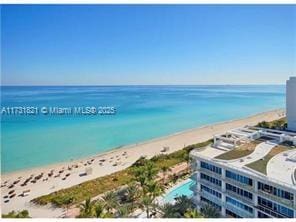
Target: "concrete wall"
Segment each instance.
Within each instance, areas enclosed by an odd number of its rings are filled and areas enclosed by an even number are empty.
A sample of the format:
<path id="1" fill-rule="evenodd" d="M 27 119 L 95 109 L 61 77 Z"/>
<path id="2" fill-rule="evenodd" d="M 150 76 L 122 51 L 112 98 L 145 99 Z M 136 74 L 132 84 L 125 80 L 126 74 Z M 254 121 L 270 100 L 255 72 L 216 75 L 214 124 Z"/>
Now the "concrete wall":
<path id="1" fill-rule="evenodd" d="M 286 90 L 286 107 L 287 113 L 288 129 L 296 132 L 296 77 L 289 77 L 291 78 L 287 81 Z"/>

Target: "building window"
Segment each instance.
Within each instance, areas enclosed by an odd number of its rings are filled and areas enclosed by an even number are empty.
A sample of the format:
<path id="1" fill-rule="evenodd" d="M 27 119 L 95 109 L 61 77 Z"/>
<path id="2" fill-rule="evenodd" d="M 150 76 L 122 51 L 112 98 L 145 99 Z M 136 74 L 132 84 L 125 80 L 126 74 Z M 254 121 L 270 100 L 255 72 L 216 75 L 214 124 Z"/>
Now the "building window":
<path id="1" fill-rule="evenodd" d="M 221 199 L 222 196 L 221 193 L 207 187 L 203 185 L 201 185 L 201 190 L 211 194 L 212 195 L 216 196 L 217 198 Z"/>
<path id="2" fill-rule="evenodd" d="M 232 218 L 243 218 L 238 215 L 227 209 L 226 210 L 226 216 Z"/>
<path id="3" fill-rule="evenodd" d="M 202 201 L 215 207 L 221 212 L 222 208 L 221 206 L 203 197 L 201 197 L 201 201 Z"/>
<path id="4" fill-rule="evenodd" d="M 253 198 L 253 194 L 247 191 L 237 187 L 230 184 L 226 183 L 226 190 L 228 190 L 237 194 L 244 197 L 249 199 L 252 200 Z"/>
<path id="5" fill-rule="evenodd" d="M 201 168 L 203 168 L 213 172 L 221 175 L 222 173 L 222 169 L 211 164 L 201 161 Z"/>
<path id="6" fill-rule="evenodd" d="M 219 180 L 213 177 L 207 175 L 203 173 L 200 174 L 202 180 L 203 179 L 209 181 L 211 183 L 216 185 L 220 187 L 222 186 L 222 184 L 221 180 Z"/>
<path id="7" fill-rule="evenodd" d="M 294 217 L 294 213 L 293 210 L 279 204 L 278 204 L 266 199 L 259 196 L 258 197 L 258 205 L 263 207 L 268 210 L 269 210 L 269 214 L 270 214 L 276 217 L 283 217 L 281 215 L 282 215 L 289 218 L 293 218 Z M 278 215 L 275 213 L 282 214 L 280 215 Z"/>
<path id="8" fill-rule="evenodd" d="M 258 212 L 258 216 L 256 217 L 261 218 L 269 218 L 271 217 L 259 211 Z"/>
<path id="9" fill-rule="evenodd" d="M 226 197 L 226 202 L 231 204 L 237 207 L 250 213 L 253 213 L 253 208 L 250 207 L 242 203 L 241 202 L 227 196 Z"/>
<path id="10" fill-rule="evenodd" d="M 226 170 L 226 177 L 237 181 L 241 183 L 246 184 L 250 186 L 254 185 L 253 184 L 253 180 L 249 178 L 233 172 L 228 170 Z"/>
<path id="11" fill-rule="evenodd" d="M 264 183 L 258 182 L 258 190 L 260 190 L 266 193 L 285 199 L 292 201 L 294 200 L 294 196 L 293 193 L 288 192 L 278 188 L 272 186 Z"/>

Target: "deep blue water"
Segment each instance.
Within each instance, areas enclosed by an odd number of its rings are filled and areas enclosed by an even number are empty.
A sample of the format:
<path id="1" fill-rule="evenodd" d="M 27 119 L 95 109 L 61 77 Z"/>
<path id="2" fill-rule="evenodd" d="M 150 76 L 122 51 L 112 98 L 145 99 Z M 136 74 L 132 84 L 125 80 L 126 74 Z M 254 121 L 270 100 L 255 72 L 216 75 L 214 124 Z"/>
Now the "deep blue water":
<path id="1" fill-rule="evenodd" d="M 2 139 L 1 143 L 2 153 L 1 157 L 2 171 L 7 172 L 49 164 L 87 156 L 110 150 L 120 146 L 131 144 L 174 133 L 180 131 L 212 123 L 240 118 L 277 108 L 285 108 L 285 86 L 279 86 L 62 86 L 14 87 L 2 86 L 1 91 L 2 107 L 13 106 L 34 106 L 38 107 L 47 106 L 71 107 L 76 106 L 114 106 L 117 110 L 116 115 L 102 116 L 48 116 L 44 115 L 28 116 L 2 116 Z"/>

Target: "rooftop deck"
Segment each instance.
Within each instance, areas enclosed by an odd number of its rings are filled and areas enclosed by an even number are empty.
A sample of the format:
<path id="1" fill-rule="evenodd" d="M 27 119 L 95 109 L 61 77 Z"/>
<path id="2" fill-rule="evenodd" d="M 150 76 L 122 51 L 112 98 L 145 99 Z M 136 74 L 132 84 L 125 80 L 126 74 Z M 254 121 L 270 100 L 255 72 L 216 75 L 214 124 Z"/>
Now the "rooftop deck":
<path id="1" fill-rule="evenodd" d="M 274 136 L 268 137 L 263 134 L 260 135 L 260 137 L 231 149 L 222 149 L 214 145 L 214 146 L 209 145 L 207 148 L 200 151 L 193 151 L 192 155 L 201 157 L 211 161 L 241 170 L 249 174 L 252 174 L 261 177 L 267 177 L 267 179 L 280 181 L 288 185 L 296 186 L 296 149 L 291 138 L 295 135 L 287 134 L 286 136 L 284 131 L 279 134 L 277 131 L 277 135 L 281 135 L 281 138 L 273 137 Z M 288 141 L 282 141 L 282 138 L 288 138 Z M 261 131 L 263 129 L 257 129 Z M 274 132 L 268 132 L 269 134 Z"/>

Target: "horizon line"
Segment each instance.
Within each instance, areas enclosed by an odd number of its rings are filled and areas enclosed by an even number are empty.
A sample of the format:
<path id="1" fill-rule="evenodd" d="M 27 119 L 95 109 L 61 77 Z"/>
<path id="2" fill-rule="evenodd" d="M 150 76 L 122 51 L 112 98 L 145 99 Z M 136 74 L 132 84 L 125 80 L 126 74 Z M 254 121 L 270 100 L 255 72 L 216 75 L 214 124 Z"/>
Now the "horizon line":
<path id="1" fill-rule="evenodd" d="M 32 87 L 37 86 L 35 87 L 41 86 L 48 87 L 67 86 L 71 87 L 72 86 L 80 86 L 84 87 L 97 86 L 282 86 L 286 85 L 285 83 L 279 84 L 281 83 L 274 83 L 270 84 L 266 83 L 258 83 L 236 84 L 231 84 L 228 83 L 224 84 L 97 84 L 93 85 L 83 84 L 82 85 L 76 84 L 68 84 L 64 85 L 60 84 L 54 85 L 46 85 L 42 84 L 38 85 L 27 85 L 9 84 L 5 85 L 1 84 L 0 87 Z"/>

